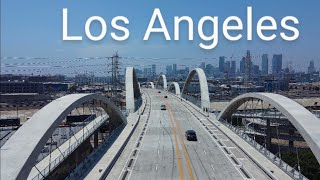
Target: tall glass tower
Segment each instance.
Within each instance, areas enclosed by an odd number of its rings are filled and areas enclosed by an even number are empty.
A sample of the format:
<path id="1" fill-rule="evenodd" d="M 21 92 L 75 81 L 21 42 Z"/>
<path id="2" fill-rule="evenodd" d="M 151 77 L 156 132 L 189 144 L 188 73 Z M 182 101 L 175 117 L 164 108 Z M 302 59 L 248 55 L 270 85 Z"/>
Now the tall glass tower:
<path id="1" fill-rule="evenodd" d="M 261 68 L 262 66 L 261 70 L 263 76 L 264 75 L 268 74 L 268 55 L 267 54 L 263 54 L 262 57 L 262 65 Z"/>

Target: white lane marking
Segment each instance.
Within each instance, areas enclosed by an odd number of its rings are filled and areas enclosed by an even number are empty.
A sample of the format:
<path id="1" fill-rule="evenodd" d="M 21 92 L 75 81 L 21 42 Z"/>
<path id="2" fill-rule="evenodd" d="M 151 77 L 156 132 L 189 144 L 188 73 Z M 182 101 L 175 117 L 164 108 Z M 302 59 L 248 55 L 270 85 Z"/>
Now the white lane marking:
<path id="1" fill-rule="evenodd" d="M 242 173 L 241 173 L 239 168 L 237 168 L 237 167 L 233 162 L 230 157 L 233 153 L 232 152 L 230 156 L 221 148 L 224 148 L 220 146 L 219 147 L 218 142 L 220 138 L 216 135 L 222 135 L 224 134 L 219 134 L 222 132 L 219 130 L 213 130 L 211 131 L 216 131 L 220 132 L 218 133 L 214 132 L 214 136 L 215 134 L 218 138 L 217 140 L 213 139 L 213 138 L 210 134 L 208 130 L 203 126 L 202 127 L 205 131 L 214 141 L 218 146 L 219 148 L 222 152 L 224 154 L 234 167 L 239 173 L 243 178 L 244 179 L 246 179 Z M 251 176 L 249 177 L 253 177 L 249 171 L 244 167 L 242 163 L 238 161 L 243 168 L 247 170 L 245 171 Z M 195 114 L 192 115 L 197 118 Z M 189 112 L 191 112 L 190 109 Z M 199 122 L 198 122 L 198 123 L 202 124 Z M 223 144 L 222 141 L 221 143 Z M 202 115 L 201 113 L 200 115 Z M 200 126 L 201 128 L 201 125 Z"/>
<path id="2" fill-rule="evenodd" d="M 210 164 L 211 168 L 215 171 L 215 169 L 212 164 Z"/>
<path id="3" fill-rule="evenodd" d="M 150 115 L 146 117 L 144 126 L 141 129 L 138 136 L 137 140 L 135 141 L 135 145 L 138 141 L 139 143 L 139 137 L 142 137 L 142 139 L 141 139 L 139 148 L 136 148 L 136 146 L 133 147 L 130 154 L 129 158 L 127 159 L 124 167 L 122 171 L 119 176 L 118 180 L 120 180 L 121 177 L 124 171 L 125 172 L 127 170 L 129 172 L 127 176 L 128 178 L 126 179 L 130 179 L 133 171 L 134 169 L 135 163 L 137 162 L 139 154 L 140 154 L 141 147 L 143 143 L 144 138 L 143 137 L 147 132 L 148 130 L 149 121 Z M 135 158 L 132 158 L 136 160 L 134 161 L 131 167 L 131 171 L 130 169 L 128 169 L 127 165 L 134 150 L 137 150 L 137 153 Z M 147 110 L 151 111 L 151 108 Z M 142 136 L 141 133 L 144 132 L 144 133 Z M 142 129 L 146 128 L 145 129 L 145 130 Z M 150 99 L 151 101 L 151 98 Z M 150 105 L 151 107 L 151 104 Z"/>
<path id="4" fill-rule="evenodd" d="M 236 167 L 233 163 L 231 159 L 226 153 L 226 152 L 221 149 L 224 147 L 218 146 L 223 153 L 229 160 L 234 167 L 240 174 L 243 178 L 243 179 L 247 179 L 240 171 L 240 169 Z M 246 170 L 246 171 L 252 179 L 254 179 L 250 172 L 246 169 L 242 163 L 238 161 L 239 162 L 241 167 Z M 215 140 L 210 134 L 208 130 L 207 132 L 206 130 L 204 131 L 208 133 L 212 140 L 213 139 L 216 144 L 218 140 L 219 142 L 219 139 Z M 191 110 L 187 108 L 191 114 L 193 114 L 194 117 L 200 120 L 201 119 L 197 117 Z M 215 129 L 217 130 L 211 130 L 213 131 L 217 131 L 221 133 L 221 130 L 219 129 Z M 215 125 L 219 127 L 220 125 L 220 123 L 215 123 Z M 196 111 L 198 113 L 202 116 L 204 116 L 204 115 Z M 186 104 L 190 106 L 192 105 L 189 104 L 185 102 L 185 104 Z M 211 123 L 211 122 L 208 118 L 207 121 Z M 201 121 L 198 121 L 198 123 L 202 124 Z M 210 166 L 215 170 L 212 165 Z M 221 134 L 215 134 L 218 135 L 223 135 Z M 205 128 L 203 125 L 202 128 Z M 236 156 L 235 158 L 237 159 Z M 238 149 L 237 147 L 236 149 Z M 233 154 L 232 152 L 231 154 Z"/>
<path id="5" fill-rule="evenodd" d="M 215 131 L 220 132 L 220 130 L 216 129 L 212 129 L 212 131 Z"/>
<path id="6" fill-rule="evenodd" d="M 158 154 L 159 156 L 159 148 L 157 152 Z"/>
<path id="7" fill-rule="evenodd" d="M 156 168 L 155 166 L 156 172 L 158 169 L 158 164 L 156 164 Z"/>

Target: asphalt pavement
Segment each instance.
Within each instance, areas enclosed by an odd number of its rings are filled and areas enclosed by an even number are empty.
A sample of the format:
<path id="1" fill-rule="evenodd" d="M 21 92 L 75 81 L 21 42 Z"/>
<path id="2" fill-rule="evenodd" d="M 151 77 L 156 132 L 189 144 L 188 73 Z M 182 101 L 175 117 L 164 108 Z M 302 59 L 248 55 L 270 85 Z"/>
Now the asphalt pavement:
<path id="1" fill-rule="evenodd" d="M 185 107 L 179 99 L 164 91 L 158 94 L 158 90 L 151 89 L 143 90 L 148 92 L 151 97 L 151 111 L 149 121 L 146 126 L 142 126 L 138 128 L 128 144 L 123 153 L 120 157 L 114 168 L 109 175 L 107 179 L 159 179 L 256 179 L 271 179 L 260 168 L 246 157 L 231 141 L 212 125 L 208 124 L 204 117 L 201 121 Z M 191 129 L 197 132 L 198 141 L 188 141 L 185 136 L 185 131 Z M 136 139 L 141 137 L 140 133 L 143 127 L 146 128 L 141 140 Z M 160 105 L 166 105 L 166 110 L 161 110 Z M 201 123 L 207 123 L 208 130 Z M 136 147 L 136 142 L 140 142 L 139 147 Z M 163 97 L 168 94 L 168 98 Z"/>

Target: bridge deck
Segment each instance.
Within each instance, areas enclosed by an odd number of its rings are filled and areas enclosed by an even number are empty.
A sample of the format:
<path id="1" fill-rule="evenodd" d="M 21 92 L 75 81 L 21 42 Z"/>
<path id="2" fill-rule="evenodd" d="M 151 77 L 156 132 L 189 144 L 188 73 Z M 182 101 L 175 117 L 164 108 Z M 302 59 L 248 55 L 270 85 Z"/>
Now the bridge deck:
<path id="1" fill-rule="evenodd" d="M 151 95 L 152 103 L 151 113 L 145 134 L 140 142 L 138 148 L 135 144 L 140 134 L 139 127 L 135 132 L 114 167 L 111 171 L 107 179 L 122 179 L 124 175 L 128 179 L 193 179 L 231 179 L 270 179 L 270 177 L 265 173 L 254 163 L 234 144 L 218 129 L 213 126 L 208 120 L 204 117 L 196 116 L 201 119 L 202 123 L 177 99 L 171 96 L 168 99 L 164 98 L 164 92 L 159 94 L 156 90 L 146 90 Z M 187 129 L 194 129 L 197 133 L 198 141 L 186 141 L 184 134 Z M 159 110 L 162 104 L 167 105 L 167 110 Z M 133 156 L 134 151 L 138 153 Z M 207 130 L 203 124 L 206 124 Z M 217 139 L 212 136 L 214 134 Z"/>

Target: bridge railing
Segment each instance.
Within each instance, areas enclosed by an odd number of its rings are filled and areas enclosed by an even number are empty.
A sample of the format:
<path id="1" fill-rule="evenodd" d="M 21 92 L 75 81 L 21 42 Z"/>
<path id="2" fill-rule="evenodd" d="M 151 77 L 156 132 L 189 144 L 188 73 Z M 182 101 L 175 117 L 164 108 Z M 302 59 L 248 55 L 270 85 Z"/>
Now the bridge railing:
<path id="1" fill-rule="evenodd" d="M 300 179 L 298 180 L 309 179 L 304 176 L 298 171 L 286 163 L 280 158 L 276 155 L 271 152 L 265 147 L 256 142 L 256 141 L 245 133 L 242 128 L 238 128 L 235 126 L 234 126 L 227 121 L 223 119 L 218 120 L 235 133 L 237 134 L 249 144 L 262 154 L 276 165 L 294 179 Z"/>
<path id="2" fill-rule="evenodd" d="M 197 106 L 201 108 L 201 99 L 199 99 L 196 97 L 185 94 L 181 94 L 181 97 L 192 103 Z"/>
<path id="3" fill-rule="evenodd" d="M 59 150 L 61 154 L 59 156 L 49 163 L 49 165 L 42 170 L 33 178 L 31 179 L 36 180 L 38 180 L 43 179 L 54 169 L 69 155 L 83 142 L 92 134 L 94 133 L 97 128 L 98 128 L 107 120 L 108 116 L 106 115 L 104 115 L 101 120 L 95 123 L 95 121 L 91 122 L 94 123 L 92 127 L 89 129 L 87 129 L 84 127 L 86 130 L 83 135 L 72 144 L 63 152 L 62 152 Z"/>
<path id="4" fill-rule="evenodd" d="M 125 124 L 123 123 L 112 132 L 109 137 L 105 139 L 101 145 L 97 148 L 79 164 L 77 168 L 70 173 L 66 178 L 67 179 L 82 179 L 80 178 L 83 174 L 84 170 L 88 168 L 87 166 L 91 166 L 92 164 L 92 162 L 96 162 L 102 153 L 104 153 L 105 150 L 110 148 L 113 143 L 121 132 L 122 130 L 125 126 Z"/>
<path id="5" fill-rule="evenodd" d="M 142 101 L 143 101 L 141 96 L 137 99 L 135 99 L 135 111 L 136 111 L 141 107 L 142 103 Z"/>

